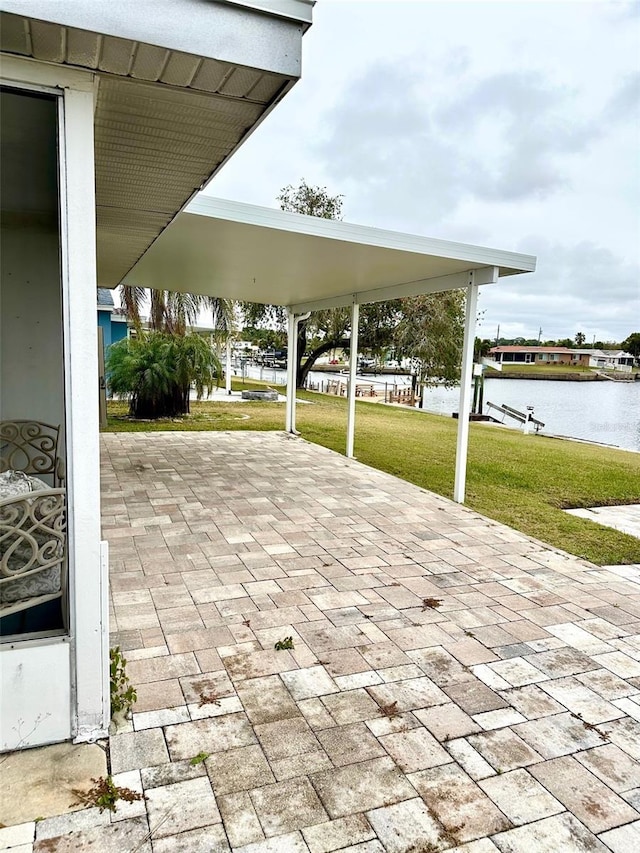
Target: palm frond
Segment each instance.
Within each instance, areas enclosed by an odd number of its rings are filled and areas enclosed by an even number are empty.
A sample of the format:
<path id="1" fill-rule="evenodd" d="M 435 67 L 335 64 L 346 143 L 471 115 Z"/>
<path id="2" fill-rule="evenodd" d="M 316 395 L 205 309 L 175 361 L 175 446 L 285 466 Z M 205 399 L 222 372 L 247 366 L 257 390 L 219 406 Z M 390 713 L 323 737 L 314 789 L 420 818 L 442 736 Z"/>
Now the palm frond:
<path id="1" fill-rule="evenodd" d="M 205 297 L 205 307 L 211 312 L 212 324 L 214 331 L 229 335 L 234 331 L 235 325 L 235 301 L 219 297 Z"/>
<path id="2" fill-rule="evenodd" d="M 137 330 L 141 328 L 141 322 L 140 311 L 147 299 L 147 292 L 144 287 L 121 285 L 119 288 L 119 293 L 121 304 L 125 311 L 127 317 Z"/>
<path id="3" fill-rule="evenodd" d="M 188 326 L 193 326 L 197 324 L 198 318 L 205 305 L 205 297 L 196 294 L 167 291 L 166 296 L 165 322 L 167 331 L 177 334 L 184 335 Z"/>

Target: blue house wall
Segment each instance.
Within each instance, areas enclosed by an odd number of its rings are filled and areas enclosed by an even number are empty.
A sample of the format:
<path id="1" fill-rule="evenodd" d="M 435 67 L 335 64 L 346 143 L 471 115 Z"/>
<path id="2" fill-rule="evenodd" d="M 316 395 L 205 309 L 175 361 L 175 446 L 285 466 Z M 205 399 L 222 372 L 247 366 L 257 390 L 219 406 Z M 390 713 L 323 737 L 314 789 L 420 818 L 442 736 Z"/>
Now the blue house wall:
<path id="1" fill-rule="evenodd" d="M 127 336 L 128 325 L 121 315 L 114 315 L 114 302 L 112 294 L 110 290 L 106 288 L 98 288 L 98 298 L 97 323 L 99 328 L 102 328 L 103 332 L 104 354 L 106 359 L 109 347 Z"/>
<path id="2" fill-rule="evenodd" d="M 110 290 L 102 288 L 98 288 L 98 299 L 97 322 L 98 327 L 102 329 L 103 337 L 103 348 L 105 363 L 108 356 L 109 348 L 114 344 L 127 337 L 128 331 L 128 324 L 122 316 L 118 314 L 114 314 L 114 301 Z M 105 377 L 108 386 L 108 372 Z"/>
<path id="3" fill-rule="evenodd" d="M 105 355 L 106 358 L 109 346 L 127 337 L 127 331 L 128 327 L 127 323 L 120 320 L 112 320 L 112 314 L 106 311 L 98 311 L 98 326 L 103 329 L 103 336 Z"/>

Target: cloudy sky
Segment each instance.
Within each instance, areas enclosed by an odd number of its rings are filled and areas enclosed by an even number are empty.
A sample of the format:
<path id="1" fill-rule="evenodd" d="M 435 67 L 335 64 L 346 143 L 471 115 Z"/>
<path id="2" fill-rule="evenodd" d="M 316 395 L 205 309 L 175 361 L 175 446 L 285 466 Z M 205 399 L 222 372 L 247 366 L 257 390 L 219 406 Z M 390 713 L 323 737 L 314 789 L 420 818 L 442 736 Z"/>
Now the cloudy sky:
<path id="1" fill-rule="evenodd" d="M 481 290 L 481 335 L 515 336 L 557 338 L 583 331 L 589 340 L 620 340 L 640 328 L 640 2 L 515 0 L 462 2 L 448 0 L 318 0 L 313 25 L 303 39 L 303 78 L 210 185 L 206 194 L 274 207 L 279 189 L 302 179 L 344 195 L 345 221 L 537 254 L 538 272 Z"/>

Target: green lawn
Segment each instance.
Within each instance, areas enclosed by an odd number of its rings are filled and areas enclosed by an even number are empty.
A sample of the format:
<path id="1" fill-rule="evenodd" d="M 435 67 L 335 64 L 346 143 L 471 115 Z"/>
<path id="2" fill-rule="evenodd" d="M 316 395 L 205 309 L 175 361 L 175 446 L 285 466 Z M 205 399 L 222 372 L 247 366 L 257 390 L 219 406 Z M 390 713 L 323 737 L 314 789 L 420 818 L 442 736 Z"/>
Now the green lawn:
<path id="1" fill-rule="evenodd" d="M 562 512 L 562 508 L 611 504 L 640 503 L 640 454 L 536 436 L 480 424 L 470 424 L 466 504 L 477 511 L 564 550 L 599 564 L 640 563 L 640 540 Z M 357 402 L 355 454 L 359 461 L 451 498 L 453 490 L 457 422 L 450 418 L 365 402 Z M 131 422 L 126 416 L 127 404 L 109 402 L 109 431 L 187 430 L 278 430 L 284 427 L 284 403 L 194 403 L 189 418 L 154 422 Z M 346 437 L 346 399 L 299 391 L 298 398 L 312 402 L 297 406 L 297 426 L 304 438 L 344 454 Z M 248 383 L 243 387 L 264 387 L 257 383 Z"/>

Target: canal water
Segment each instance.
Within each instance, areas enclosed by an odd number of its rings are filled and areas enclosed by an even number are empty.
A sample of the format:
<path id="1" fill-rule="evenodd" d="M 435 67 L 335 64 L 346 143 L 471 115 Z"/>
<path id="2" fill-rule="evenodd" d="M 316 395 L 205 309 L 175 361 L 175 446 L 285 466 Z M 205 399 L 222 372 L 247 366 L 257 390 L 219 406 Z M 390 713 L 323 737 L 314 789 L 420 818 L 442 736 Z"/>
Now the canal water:
<path id="1" fill-rule="evenodd" d="M 546 424 L 541 433 L 567 436 L 611 445 L 630 450 L 640 451 L 640 382 L 567 382 L 548 380 L 498 380 L 486 379 L 484 389 L 485 412 L 502 419 L 500 414 L 487 409 L 487 402 L 509 406 L 523 412 L 529 404 L 534 407 L 534 417 Z M 447 414 L 458 409 L 458 389 L 435 388 L 428 391 L 424 406 L 431 411 Z M 507 418 L 504 422 L 514 424 L 512 419 Z"/>
<path id="2" fill-rule="evenodd" d="M 577 438 L 640 452 L 640 382 L 605 381 L 599 382 L 569 382 L 548 380 L 488 379 L 484 382 L 485 413 L 489 413 L 487 402 L 508 406 L 524 412 L 527 406 L 534 406 L 534 417 L 546 424 L 541 433 Z M 432 388 L 426 391 L 425 410 L 447 415 L 458 410 L 459 389 Z M 384 394 L 385 384 L 390 391 L 394 384 L 403 387 L 410 384 L 410 376 L 358 376 L 360 381 L 374 384 L 380 394 Z M 261 378 L 269 382 L 286 383 L 285 371 L 249 366 L 244 369 L 248 378 Z M 309 380 L 319 386 L 336 375 L 311 371 Z M 516 422 L 507 418 L 504 422 L 517 427 Z M 493 411 L 494 416 L 501 420 L 502 416 Z"/>

